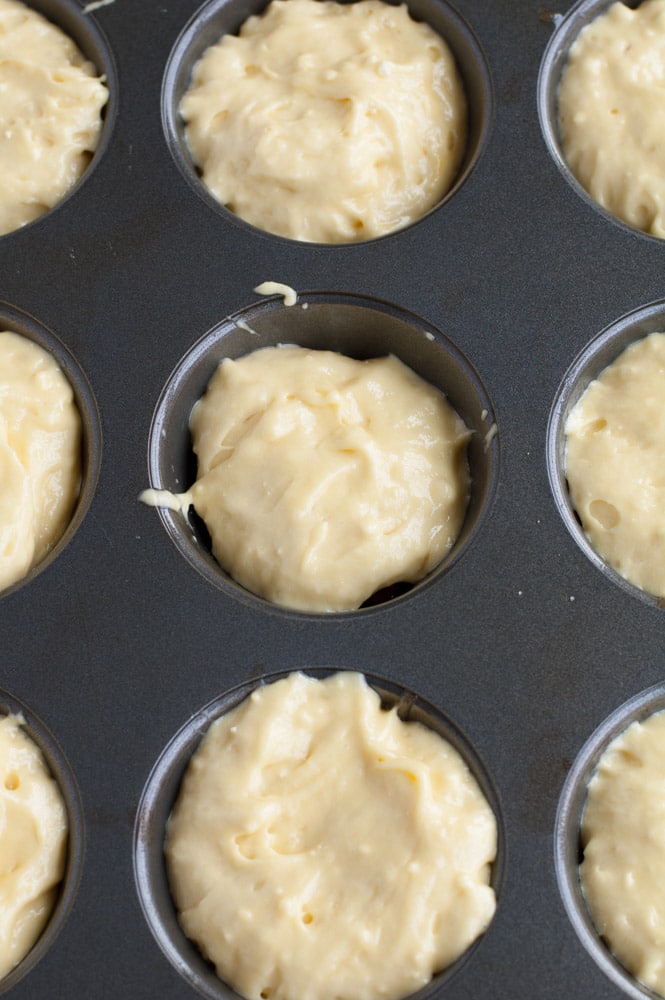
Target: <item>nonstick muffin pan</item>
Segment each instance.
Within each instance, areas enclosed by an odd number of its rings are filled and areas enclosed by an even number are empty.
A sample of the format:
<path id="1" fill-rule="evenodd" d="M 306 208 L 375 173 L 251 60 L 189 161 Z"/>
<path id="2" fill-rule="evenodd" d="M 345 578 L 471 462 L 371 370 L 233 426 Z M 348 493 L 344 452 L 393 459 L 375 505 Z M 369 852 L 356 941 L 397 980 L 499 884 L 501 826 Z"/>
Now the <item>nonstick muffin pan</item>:
<path id="1" fill-rule="evenodd" d="M 387 690 L 412 693 L 459 733 L 490 782 L 502 829 L 497 913 L 487 933 L 459 967 L 426 990 L 422 997 L 610 1000 L 624 996 L 619 979 L 591 957 L 564 905 L 555 864 L 555 816 L 566 777 L 586 740 L 621 705 L 664 679 L 665 611 L 622 586 L 589 557 L 572 526 L 553 427 L 574 378 L 596 374 L 577 360 L 601 332 L 632 325 L 625 317 L 665 299 L 665 245 L 613 221 L 567 182 L 544 134 L 546 50 L 567 34 L 576 12 L 521 0 L 457 0 L 454 12 L 437 0 L 413 6 L 418 16 L 446 20 L 471 99 L 472 143 L 463 180 L 430 215 L 399 233 L 354 246 L 305 245 L 265 235 L 209 203 L 184 159 L 173 118 L 174 54 L 194 29 L 197 0 L 112 1 L 84 13 L 74 0 L 35 0 L 34 5 L 67 28 L 108 76 L 111 95 L 101 147 L 83 181 L 58 208 L 31 225 L 0 239 L 2 318 L 9 328 L 23 327 L 61 352 L 86 415 L 86 477 L 77 519 L 49 563 L 0 598 L 0 686 L 51 732 L 82 803 L 74 844 L 81 879 L 67 893 L 55 938 L 21 978 L 3 983 L 12 997 L 185 1000 L 197 991 L 162 952 L 140 904 L 134 855 L 136 811 L 150 773 L 176 734 L 207 705 L 270 674 L 301 668 L 355 668 L 379 679 Z M 173 374 L 204 338 L 232 338 L 239 351 L 251 338 L 228 317 L 291 315 L 279 296 L 264 298 L 253 290 L 266 279 L 291 285 L 303 302 L 362 303 L 407 323 L 389 335 L 395 350 L 435 382 L 441 373 L 426 360 L 426 347 L 447 345 L 473 389 L 465 403 L 475 420 L 473 518 L 456 558 L 423 584 L 355 613 L 309 616 L 269 607 L 215 574 L 199 538 L 197 559 L 185 557 L 160 513 L 137 501 L 156 474 L 151 434 Z M 218 14 L 236 28 L 256 7 L 246 0 L 227 0 Z M 183 427 L 176 459 L 188 473 Z M 447 385 L 451 396 L 461 388 L 457 374 Z M 369 350 L 365 328 L 357 353 Z"/>

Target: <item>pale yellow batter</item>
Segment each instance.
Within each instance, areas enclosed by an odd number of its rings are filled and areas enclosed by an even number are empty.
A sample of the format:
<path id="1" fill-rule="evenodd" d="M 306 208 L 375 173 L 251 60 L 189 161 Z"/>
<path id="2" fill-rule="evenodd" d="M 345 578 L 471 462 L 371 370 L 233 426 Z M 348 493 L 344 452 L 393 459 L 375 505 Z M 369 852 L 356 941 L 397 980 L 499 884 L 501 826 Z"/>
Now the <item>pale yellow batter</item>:
<path id="1" fill-rule="evenodd" d="M 583 891 L 596 927 L 618 959 L 638 980 L 665 996 L 665 796 L 665 713 L 658 712 L 643 722 L 634 722 L 611 743 L 602 757 L 589 787 L 582 825 L 584 859 L 580 871 Z"/>
<path id="2" fill-rule="evenodd" d="M 188 144 L 210 193 L 233 212 L 261 229 L 298 240 L 335 243 L 369 239 L 397 230 L 423 215 L 442 198 L 456 177 L 466 142 L 466 100 L 454 59 L 445 42 L 427 25 L 412 21 L 405 5 L 394 6 L 375 0 L 361 0 L 348 4 L 327 0 L 273 0 L 263 15 L 248 18 L 237 36 L 224 36 L 194 67 L 191 85 L 180 104 Z"/>
<path id="3" fill-rule="evenodd" d="M 0 719 L 0 977 L 5 976 L 27 953 L 40 935 L 51 913 L 64 871 L 68 828 L 66 810 L 56 783 L 49 774 L 41 752 L 21 727 L 22 717 L 11 715 Z"/>
<path id="4" fill-rule="evenodd" d="M 566 423 L 566 472 L 571 499 L 589 539 L 602 558 L 633 584 L 657 596 L 665 596 L 665 382 L 665 334 L 657 333 L 637 341 L 626 350 L 591 383 L 571 412 Z"/>
<path id="5" fill-rule="evenodd" d="M 571 50 L 561 79 L 559 95 L 559 129 L 565 157 L 572 171 L 583 186 L 597 202 L 623 221 L 661 238 L 665 237 L 665 15 L 665 0 L 645 0 L 635 10 L 618 2 L 581 31 Z"/>
<path id="6" fill-rule="evenodd" d="M 337 611 L 356 608 L 380 588 L 402 581 L 415 582 L 433 569 L 452 545 L 464 519 L 469 490 L 466 446 L 470 433 L 442 394 L 393 357 L 359 361 L 331 352 L 288 346 L 256 351 L 238 360 L 223 360 L 189 421 L 198 462 L 198 479 L 186 496 L 209 528 L 216 560 L 243 586 L 275 603 L 307 611 Z"/>
<path id="7" fill-rule="evenodd" d="M 81 451 L 81 422 L 71 386 L 54 359 L 36 343 L 13 332 L 1 332 L 0 337 L 0 590 L 18 581 L 52 549 L 69 522 L 79 491 Z"/>
<path id="8" fill-rule="evenodd" d="M 101 128 L 101 111 L 108 98 L 108 90 L 102 79 L 95 76 L 95 69 L 82 55 L 69 37 L 35 11 L 16 0 L 0 0 L 0 186 L 0 235 L 9 232 L 35 219 L 60 201 L 83 173 L 97 145 Z"/>
<path id="9" fill-rule="evenodd" d="M 394 1000 L 420 988 L 467 949 L 487 927 L 495 911 L 495 895 L 488 882 L 496 850 L 496 819 L 464 761 L 446 741 L 422 725 L 402 722 L 394 709 L 386 712 L 361 675 L 343 672 L 321 681 L 298 674 L 260 688 L 231 713 L 214 723 L 191 761 L 168 826 L 166 856 L 171 885 L 183 930 L 215 965 L 219 976 L 248 1000 Z"/>

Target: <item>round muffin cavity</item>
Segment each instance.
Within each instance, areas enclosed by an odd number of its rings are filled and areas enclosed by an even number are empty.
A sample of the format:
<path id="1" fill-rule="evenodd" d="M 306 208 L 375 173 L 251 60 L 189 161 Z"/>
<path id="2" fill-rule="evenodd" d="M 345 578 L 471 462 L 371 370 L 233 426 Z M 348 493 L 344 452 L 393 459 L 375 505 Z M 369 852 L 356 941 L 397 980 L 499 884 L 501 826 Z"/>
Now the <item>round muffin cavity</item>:
<path id="1" fill-rule="evenodd" d="M 395 6 L 376 0 L 362 0 L 349 4 L 326 0 L 273 0 L 262 15 L 249 17 L 237 35 L 225 34 L 194 66 L 191 83 L 180 104 L 188 146 L 208 190 L 223 206 L 258 228 L 296 240 L 325 243 L 346 243 L 373 238 L 401 229 L 437 204 L 455 181 L 466 147 L 467 101 L 455 61 L 446 43 L 429 25 L 412 20 L 405 5 Z"/>
<path id="2" fill-rule="evenodd" d="M 40 750 L 22 728 L 23 717 L 11 714 L 0 718 L 0 977 L 4 977 L 19 964 L 40 936 L 51 915 L 65 869 L 68 832 L 67 811 L 58 787 L 48 770 Z"/>
<path id="3" fill-rule="evenodd" d="M 565 469 L 571 500 L 591 543 L 600 556 L 630 583 L 657 597 L 665 597 L 665 530 L 662 517 L 665 501 L 665 334 L 654 332 L 629 346 L 591 382 L 568 415 L 565 424 Z"/>
<path id="4" fill-rule="evenodd" d="M 20 580 L 51 551 L 66 529 L 79 496 L 81 477 L 81 420 L 71 385 L 53 357 L 37 343 L 12 331 L 3 331 L 0 335 L 0 588 L 5 589 Z"/>
<path id="5" fill-rule="evenodd" d="M 584 855 L 580 870 L 581 887 L 597 931 L 623 966 L 642 983 L 665 996 L 665 812 L 662 789 L 665 778 L 665 712 L 661 710 L 641 721 L 634 721 L 610 743 L 602 755 L 589 785 L 581 826 L 581 843 Z"/>
<path id="6" fill-rule="evenodd" d="M 215 965 L 220 978 L 250 1000 L 280 1000 L 299 995 L 365 1000 L 400 998 L 418 989 L 465 951 L 490 923 L 496 904 L 490 878 L 498 841 L 494 814 L 460 754 L 445 739 L 419 723 L 401 721 L 395 708 L 387 711 L 361 674 L 342 672 L 321 680 L 297 673 L 258 688 L 236 708 L 213 723 L 190 762 L 169 821 L 165 848 L 169 879 L 183 929 Z"/>
<path id="7" fill-rule="evenodd" d="M 561 77 L 558 95 L 558 127 L 564 157 L 574 176 L 597 203 L 619 219 L 640 230 L 661 238 L 665 237 L 665 161 L 662 138 L 665 133 L 665 106 L 661 97 L 665 86 L 665 0 L 645 0 L 636 9 L 617 2 L 583 28 L 571 47 Z"/>
<path id="8" fill-rule="evenodd" d="M 84 57 L 70 37 L 36 11 L 16 0 L 0 0 L 0 172 L 2 179 L 0 190 L 0 235 L 14 230 L 34 220 L 60 202 L 83 174 L 98 144 L 102 126 L 102 110 L 108 101 L 108 88 L 91 63 Z"/>

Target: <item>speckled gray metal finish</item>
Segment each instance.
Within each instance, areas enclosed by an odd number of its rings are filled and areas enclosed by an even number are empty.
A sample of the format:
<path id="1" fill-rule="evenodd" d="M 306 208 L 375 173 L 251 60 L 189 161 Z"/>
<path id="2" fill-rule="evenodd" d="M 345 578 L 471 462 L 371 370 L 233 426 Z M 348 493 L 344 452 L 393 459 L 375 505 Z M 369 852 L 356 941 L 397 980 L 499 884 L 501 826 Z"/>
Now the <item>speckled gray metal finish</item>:
<path id="1" fill-rule="evenodd" d="M 197 992 L 164 955 L 147 924 L 135 885 L 133 857 L 135 814 L 150 772 L 177 732 L 207 704 L 264 674 L 304 667 L 338 667 L 365 670 L 396 691 L 413 691 L 461 732 L 489 777 L 504 830 L 498 912 L 487 934 L 460 967 L 425 993 L 436 1000 L 620 1000 L 622 988 L 589 956 L 562 902 L 555 866 L 554 835 L 558 799 L 574 758 L 594 731 L 620 704 L 664 679 L 665 611 L 618 585 L 576 542 L 561 490 L 556 420 L 574 388 L 557 395 L 567 373 L 591 340 L 625 314 L 665 297 L 665 244 L 616 224 L 581 196 L 556 163 L 540 128 L 552 96 L 537 93 L 540 65 L 554 29 L 553 11 L 529 0 L 457 0 L 455 15 L 434 0 L 413 3 L 418 15 L 449 24 L 472 100 L 472 150 L 463 182 L 436 210 L 401 233 L 358 246 L 308 246 L 265 235 L 226 214 L 199 193 L 181 151 L 169 101 L 183 80 L 168 58 L 198 6 L 197 0 L 116 0 L 85 15 L 74 0 L 35 0 L 34 5 L 62 23 L 106 72 L 113 92 L 102 147 L 84 181 L 58 209 L 29 227 L 0 238 L 0 319 L 56 348 L 74 384 L 85 416 L 86 468 L 83 499 L 65 543 L 41 571 L 0 597 L 0 686 L 44 723 L 67 760 L 82 803 L 78 843 L 85 844 L 80 882 L 55 941 L 8 993 L 16 1000 L 189 1000 Z M 419 589 L 361 613 L 324 617 L 281 612 L 213 582 L 173 544 L 162 517 L 136 499 L 149 482 L 148 446 L 153 414 L 173 370 L 207 332 L 224 326 L 226 317 L 257 304 L 254 286 L 267 279 L 284 282 L 312 297 L 359 296 L 393 304 L 450 341 L 486 394 L 498 428 L 489 459 L 477 466 L 483 513 L 458 559 Z M 228 0 L 219 15 L 235 26 L 255 8 L 248 0 Z M 560 865 L 572 856 L 568 841 L 557 850 Z M 403 350 L 419 355 L 407 331 Z"/>

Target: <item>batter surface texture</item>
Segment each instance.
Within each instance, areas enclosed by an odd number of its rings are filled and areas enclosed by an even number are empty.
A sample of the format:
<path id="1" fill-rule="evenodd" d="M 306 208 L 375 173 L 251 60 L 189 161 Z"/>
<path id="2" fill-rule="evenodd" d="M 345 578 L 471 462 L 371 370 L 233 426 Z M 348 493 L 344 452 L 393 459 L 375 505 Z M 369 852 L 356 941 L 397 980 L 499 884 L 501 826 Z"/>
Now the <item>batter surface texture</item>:
<path id="1" fill-rule="evenodd" d="M 631 345 L 591 383 L 571 412 L 566 422 L 566 472 L 571 499 L 590 541 L 602 558 L 633 584 L 656 596 L 665 596 L 665 524 L 663 518 L 665 507 L 665 334 L 655 333 Z"/>
<path id="2" fill-rule="evenodd" d="M 454 543 L 462 524 L 470 491 L 466 453 L 469 431 L 443 395 L 393 356 L 360 361 L 332 352 L 285 346 L 256 351 L 235 361 L 226 358 L 220 365 L 190 417 L 193 444 L 198 460 L 197 480 L 187 495 L 208 527 L 216 560 L 243 586 L 273 602 L 298 610 L 330 612 L 356 608 L 380 589 L 399 582 L 416 582 L 435 567 Z"/>
<path id="3" fill-rule="evenodd" d="M 646 0 L 635 9 L 618 2 L 581 31 L 571 50 L 561 80 L 559 94 L 559 128 L 565 157 L 572 171 L 594 200 L 618 218 L 639 229 L 661 238 L 665 237 L 665 66 L 665 0 Z"/>
<path id="4" fill-rule="evenodd" d="M 369 0 L 346 4 L 328 0 L 273 0 L 263 15 L 248 18 L 237 36 L 226 35 L 206 52 L 194 68 L 191 84 L 181 103 L 187 142 L 204 182 L 215 198 L 243 219 L 264 230 L 298 240 L 331 243 L 364 240 L 389 233 L 422 216 L 441 199 L 455 179 L 466 143 L 466 98 L 452 53 L 444 42 L 427 24 L 412 21 L 406 7 Z"/>
<path id="5" fill-rule="evenodd" d="M 379 698 L 360 674 L 341 672 L 321 681 L 298 673 L 259 688 L 235 710 L 213 723 L 190 763 L 169 823 L 166 848 L 169 876 L 182 927 L 215 965 L 219 976 L 249 1000 L 380 1000 L 395 1000 L 420 988 L 438 971 L 455 960 L 487 928 L 495 910 L 495 896 L 488 880 L 496 851 L 496 819 L 467 766 L 449 743 L 421 724 L 401 722 L 395 710 L 382 710 Z"/>
<path id="6" fill-rule="evenodd" d="M 584 859 L 580 870 L 583 890 L 596 927 L 618 959 L 636 978 L 659 993 L 665 996 L 665 802 L 662 791 L 665 784 L 665 713 L 659 712 L 642 722 L 633 723 L 611 743 L 603 755 L 589 787 L 582 828 Z"/>
<path id="7" fill-rule="evenodd" d="M 11 331 L 0 332 L 0 590 L 18 581 L 51 550 L 67 527 L 79 494 L 81 462 L 81 422 L 71 385 L 52 356 L 34 342 Z"/>
<path id="8" fill-rule="evenodd" d="M 102 125 L 101 112 L 109 97 L 106 85 L 69 37 L 34 10 L 15 0 L 0 0 L 0 197 L 0 235 L 12 231 L 37 218 L 60 201 L 81 176 L 97 146 Z"/>
<path id="9" fill-rule="evenodd" d="M 22 728 L 21 716 L 9 715 L 0 719 L 0 977 L 4 976 L 24 957 L 40 935 L 51 913 L 64 869 L 68 827 L 65 807 L 57 785 L 49 773 L 40 750 Z"/>

